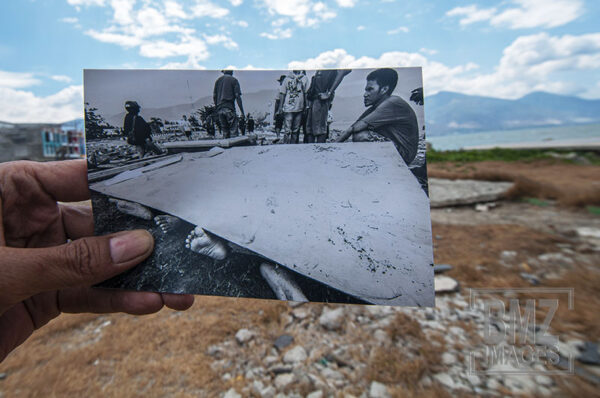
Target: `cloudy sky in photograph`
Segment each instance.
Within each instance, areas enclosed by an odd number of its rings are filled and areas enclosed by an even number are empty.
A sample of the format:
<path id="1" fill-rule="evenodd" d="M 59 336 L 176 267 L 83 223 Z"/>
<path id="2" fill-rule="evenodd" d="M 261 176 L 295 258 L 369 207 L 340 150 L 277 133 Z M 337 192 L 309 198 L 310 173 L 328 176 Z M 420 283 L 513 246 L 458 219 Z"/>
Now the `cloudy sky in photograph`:
<path id="1" fill-rule="evenodd" d="M 259 69 L 406 66 L 422 66 L 426 96 L 442 91 L 515 99 L 534 91 L 540 91 L 600 99 L 600 2 L 593 0 L 463 0 L 457 1 L 435 0 L 238 0 L 220 1 L 196 0 L 4 0 L 0 6 L 0 120 L 12 122 L 62 122 L 81 117 L 83 112 L 82 70 L 89 68 L 132 69 L 220 69 L 226 67 Z"/>

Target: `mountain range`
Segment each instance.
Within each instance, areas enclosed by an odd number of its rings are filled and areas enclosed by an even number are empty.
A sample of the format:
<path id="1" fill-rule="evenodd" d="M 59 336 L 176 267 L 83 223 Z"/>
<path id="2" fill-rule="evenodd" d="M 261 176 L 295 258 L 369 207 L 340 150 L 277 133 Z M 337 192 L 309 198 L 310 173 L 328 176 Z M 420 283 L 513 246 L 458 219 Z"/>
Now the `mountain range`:
<path id="1" fill-rule="evenodd" d="M 553 126 L 600 123 L 600 100 L 589 100 L 571 96 L 558 95 L 542 92 L 534 92 L 515 100 L 511 100 L 479 96 L 474 96 L 450 92 L 440 92 L 425 98 L 425 112 L 426 128 L 428 136 L 438 136 L 447 134 Z M 212 97 L 207 96 L 199 99 L 192 104 L 183 104 L 160 108 L 152 108 L 142 109 L 141 115 L 148 120 L 152 117 L 158 117 L 164 120 L 179 120 L 184 114 L 188 115 L 194 110 L 212 103 Z M 277 90 L 264 90 L 257 92 L 244 94 L 243 98 L 245 111 L 259 117 L 268 113 L 267 121 L 272 118 L 274 99 L 277 94 Z M 337 96 L 332 109 L 336 124 L 340 125 L 352 123 L 365 109 L 362 101 L 354 97 L 348 98 Z M 115 126 L 121 126 L 125 112 L 114 115 L 103 115 L 108 123 Z M 81 119 L 64 124 L 82 123 Z"/>

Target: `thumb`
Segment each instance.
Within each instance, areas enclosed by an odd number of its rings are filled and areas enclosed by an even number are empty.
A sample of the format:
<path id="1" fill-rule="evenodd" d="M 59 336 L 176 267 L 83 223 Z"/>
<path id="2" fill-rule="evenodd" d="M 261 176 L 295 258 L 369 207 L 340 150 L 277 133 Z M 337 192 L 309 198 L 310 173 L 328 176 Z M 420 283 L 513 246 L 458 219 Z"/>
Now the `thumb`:
<path id="1" fill-rule="evenodd" d="M 87 237 L 59 246 L 44 248 L 18 248 L 0 247 L 0 314 L 8 307 L 38 293 L 78 286 L 89 286 L 121 273 L 139 263 L 150 255 L 153 249 L 153 239 L 151 234 L 144 230 L 135 230 L 97 237 Z"/>

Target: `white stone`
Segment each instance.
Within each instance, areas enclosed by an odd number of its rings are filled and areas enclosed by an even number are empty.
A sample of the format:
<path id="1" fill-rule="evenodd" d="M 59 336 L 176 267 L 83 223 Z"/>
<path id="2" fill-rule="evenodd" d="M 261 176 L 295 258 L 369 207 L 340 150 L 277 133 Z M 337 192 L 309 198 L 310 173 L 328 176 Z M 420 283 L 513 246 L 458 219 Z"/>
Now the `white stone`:
<path id="1" fill-rule="evenodd" d="M 540 385 L 549 387 L 553 385 L 554 384 L 552 378 L 546 375 L 536 375 L 534 378 L 536 383 Z"/>
<path id="2" fill-rule="evenodd" d="M 289 363 L 291 364 L 304 361 L 307 359 L 307 354 L 305 350 L 302 346 L 295 346 L 295 347 L 286 352 L 283 358 L 284 363 Z"/>
<path id="3" fill-rule="evenodd" d="M 317 390 L 310 393 L 305 397 L 308 398 L 322 398 L 323 396 L 323 392 L 321 390 Z"/>
<path id="4" fill-rule="evenodd" d="M 435 293 L 448 293 L 455 292 L 459 290 L 459 284 L 456 280 L 452 278 L 447 276 L 440 275 L 434 277 Z"/>
<path id="5" fill-rule="evenodd" d="M 445 365 L 451 365 L 456 363 L 457 359 L 455 355 L 445 352 L 442 356 L 442 363 Z"/>
<path id="6" fill-rule="evenodd" d="M 306 318 L 309 314 L 309 312 L 306 308 L 302 307 L 298 308 L 296 308 L 292 311 L 292 315 L 297 319 L 302 320 Z"/>
<path id="7" fill-rule="evenodd" d="M 278 362 L 279 360 L 280 359 L 276 356 L 266 356 L 263 361 L 265 365 L 266 366 L 268 367 Z"/>
<path id="8" fill-rule="evenodd" d="M 344 307 L 339 307 L 332 310 L 325 308 L 324 307 L 323 312 L 319 318 L 319 324 L 325 328 L 329 330 L 337 330 L 341 328 L 345 319 L 345 312 Z"/>
<path id="9" fill-rule="evenodd" d="M 456 384 L 452 378 L 448 373 L 438 373 L 433 376 L 433 378 L 444 386 L 448 388 L 453 389 L 456 387 Z"/>
<path id="10" fill-rule="evenodd" d="M 276 388 L 278 389 L 282 389 L 293 382 L 295 377 L 293 373 L 287 373 L 285 374 L 281 374 L 277 376 L 276 377 L 274 383 Z"/>
<path id="11" fill-rule="evenodd" d="M 274 386 L 267 386 L 267 387 L 261 390 L 259 394 L 261 397 L 262 398 L 272 398 L 275 396 L 276 392 L 276 390 Z"/>
<path id="12" fill-rule="evenodd" d="M 486 385 L 488 389 L 494 390 L 498 390 L 501 386 L 499 382 L 495 379 L 494 378 L 490 378 L 487 382 Z"/>
<path id="13" fill-rule="evenodd" d="M 586 227 L 580 227 L 575 230 L 578 236 L 586 238 L 589 238 L 600 239 L 600 229 L 598 228 Z"/>
<path id="14" fill-rule="evenodd" d="M 232 388 L 228 390 L 223 397 L 224 398 L 242 398 L 242 396 L 233 388 Z"/>
<path id="15" fill-rule="evenodd" d="M 331 369 L 332 368 L 325 368 L 321 371 L 321 375 L 326 379 L 331 380 L 342 380 L 345 378 L 344 377 L 339 371 Z"/>
<path id="16" fill-rule="evenodd" d="M 381 329 L 377 329 L 374 333 L 373 336 L 375 340 L 383 343 L 389 340 L 389 336 L 388 335 L 385 331 Z"/>
<path id="17" fill-rule="evenodd" d="M 466 375 L 466 379 L 473 387 L 480 386 L 481 384 L 481 378 L 478 376 L 474 374 L 468 374 Z"/>
<path id="18" fill-rule="evenodd" d="M 243 344 L 251 340 L 255 335 L 255 333 L 247 329 L 241 329 L 236 333 L 235 337 L 238 342 L 238 343 Z"/>
<path id="19" fill-rule="evenodd" d="M 369 398 L 388 398 L 391 396 L 390 395 L 387 388 L 384 384 L 374 381 L 373 381 L 370 386 L 369 391 Z"/>

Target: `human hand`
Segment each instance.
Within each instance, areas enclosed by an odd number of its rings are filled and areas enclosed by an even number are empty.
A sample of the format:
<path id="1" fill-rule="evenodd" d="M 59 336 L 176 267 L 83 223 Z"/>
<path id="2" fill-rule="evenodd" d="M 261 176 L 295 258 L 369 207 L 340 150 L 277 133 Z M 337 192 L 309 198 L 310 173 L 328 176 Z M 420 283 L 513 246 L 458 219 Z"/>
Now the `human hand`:
<path id="1" fill-rule="evenodd" d="M 71 202 L 89 199 L 86 175 L 86 162 L 78 160 L 46 163 L 24 162 L 13 162 L 0 165 L 0 361 L 38 329 L 63 312 L 68 313 L 92 312 L 97 313 L 124 312 L 138 315 L 156 312 L 164 306 L 183 311 L 193 304 L 193 296 L 95 289 L 89 287 L 131 268 L 149 256 L 153 249 L 153 237 L 144 230 L 123 232 L 93 238 L 93 221 L 90 207 L 57 202 Z"/>
<path id="2" fill-rule="evenodd" d="M 326 100 L 330 98 L 331 94 L 327 91 L 328 92 L 324 92 L 319 94 L 319 98 L 322 100 Z"/>

